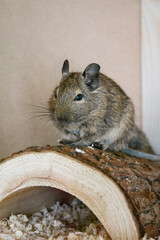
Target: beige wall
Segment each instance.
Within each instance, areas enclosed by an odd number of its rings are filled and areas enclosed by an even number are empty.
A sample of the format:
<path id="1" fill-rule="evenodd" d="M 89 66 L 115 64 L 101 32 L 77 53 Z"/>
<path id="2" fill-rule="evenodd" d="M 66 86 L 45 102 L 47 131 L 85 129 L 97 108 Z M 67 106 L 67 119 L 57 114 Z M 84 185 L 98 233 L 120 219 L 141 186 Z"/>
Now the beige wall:
<path id="1" fill-rule="evenodd" d="M 64 59 L 68 58 L 70 62 L 70 71 L 83 71 L 87 64 L 94 62 L 101 64 L 101 71 L 111 77 L 125 89 L 129 96 L 133 99 L 136 110 L 136 120 L 140 125 L 141 119 L 141 95 L 140 60 L 140 0 L 69 0 L 0 0 L 0 85 L 0 158 L 10 155 L 11 153 L 32 145 L 36 145 L 55 144 L 58 137 L 57 131 L 44 119 L 43 121 L 37 118 L 28 120 L 36 114 L 31 113 L 32 108 L 25 105 L 32 104 L 46 103 L 53 88 L 59 81 L 61 77 L 61 67 Z"/>

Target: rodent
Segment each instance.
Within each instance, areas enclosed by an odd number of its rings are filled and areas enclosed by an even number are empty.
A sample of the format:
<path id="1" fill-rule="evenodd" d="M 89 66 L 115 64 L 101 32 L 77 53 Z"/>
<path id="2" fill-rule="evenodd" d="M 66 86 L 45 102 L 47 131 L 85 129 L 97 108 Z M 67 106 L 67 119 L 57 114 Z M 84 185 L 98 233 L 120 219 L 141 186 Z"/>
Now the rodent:
<path id="1" fill-rule="evenodd" d="M 143 150 L 145 154 L 150 153 L 147 157 L 153 161 L 152 156 L 157 156 L 160 161 L 160 156 L 152 155 L 153 151 L 144 132 L 137 127 L 134 120 L 134 107 L 131 100 L 116 82 L 100 72 L 100 67 L 97 63 L 92 63 L 87 66 L 83 73 L 77 72 L 69 72 L 69 64 L 68 60 L 65 60 L 62 67 L 62 78 L 58 87 L 55 88 L 48 102 L 48 107 L 51 119 L 56 127 L 65 134 L 66 138 L 62 139 L 59 143 L 80 146 L 100 146 L 103 150 L 120 151 L 133 155 L 146 158 L 147 155 L 143 156 Z M 132 150 L 137 149 L 138 151 Z"/>

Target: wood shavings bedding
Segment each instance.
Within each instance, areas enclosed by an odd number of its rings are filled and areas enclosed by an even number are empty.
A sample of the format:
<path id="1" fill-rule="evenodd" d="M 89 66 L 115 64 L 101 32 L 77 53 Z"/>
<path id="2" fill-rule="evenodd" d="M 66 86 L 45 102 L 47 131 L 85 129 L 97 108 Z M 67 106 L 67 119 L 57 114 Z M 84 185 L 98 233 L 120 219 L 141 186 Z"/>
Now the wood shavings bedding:
<path id="1" fill-rule="evenodd" d="M 16 239 L 25 240 L 86 240 L 111 240 L 111 239 L 102 225 L 88 207 L 85 206 L 82 202 L 75 198 L 72 202 L 70 206 L 66 204 L 62 204 L 62 205 L 58 202 L 51 207 L 50 209 L 44 208 L 39 212 L 34 213 L 32 216 L 28 217 L 25 215 L 19 214 L 15 215 L 11 214 L 11 216 L 7 219 L 0 220 L 0 240 L 18 240 Z M 155 240 L 152 238 L 148 239 L 146 235 L 141 240 Z"/>
<path id="2" fill-rule="evenodd" d="M 28 217 L 25 215 L 20 214 L 16 215 L 11 215 L 8 219 L 4 219 L 0 221 L 0 239 L 7 240 L 14 240 L 19 239 L 28 240 L 32 239 L 47 240 L 110 240 L 109 236 L 103 227 L 92 212 L 81 202 L 75 198 L 71 204 L 71 207 L 66 204 L 62 204 L 62 205 L 58 202 L 51 207 L 50 209 L 44 208 L 39 212 L 34 213 L 32 216 Z"/>

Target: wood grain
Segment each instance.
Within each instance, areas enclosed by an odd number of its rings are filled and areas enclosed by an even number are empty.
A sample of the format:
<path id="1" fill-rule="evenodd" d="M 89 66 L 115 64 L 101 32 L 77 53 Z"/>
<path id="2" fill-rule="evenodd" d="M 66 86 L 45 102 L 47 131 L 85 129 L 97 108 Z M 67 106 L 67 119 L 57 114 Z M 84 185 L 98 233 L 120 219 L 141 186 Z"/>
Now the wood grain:
<path id="1" fill-rule="evenodd" d="M 160 149 L 159 145 L 160 139 L 160 0 L 142 0 L 142 113 L 143 119 L 142 121 L 143 129 L 149 138 L 152 146 L 157 154 L 160 154 Z"/>

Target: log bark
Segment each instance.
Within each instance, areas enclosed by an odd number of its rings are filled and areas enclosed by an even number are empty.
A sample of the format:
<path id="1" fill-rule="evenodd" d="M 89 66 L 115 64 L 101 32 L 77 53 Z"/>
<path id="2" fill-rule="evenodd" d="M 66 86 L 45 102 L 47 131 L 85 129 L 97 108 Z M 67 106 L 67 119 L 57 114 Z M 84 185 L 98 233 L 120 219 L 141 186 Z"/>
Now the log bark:
<path id="1" fill-rule="evenodd" d="M 158 237 L 160 233 L 160 165 L 148 160 L 135 158 L 124 154 L 120 152 L 115 153 L 107 151 L 103 151 L 98 149 L 73 147 L 69 146 L 47 146 L 43 147 L 31 147 L 13 155 L 9 158 L 1 160 L 0 165 L 0 218 L 5 217 L 9 214 L 9 211 L 15 211 L 16 205 L 14 199 L 14 204 L 12 203 L 15 195 L 21 192 L 21 195 L 32 187 L 44 186 L 57 188 L 73 195 L 77 197 L 85 203 L 95 214 L 106 229 L 112 239 L 131 240 L 140 239 L 145 233 L 149 237 Z M 27 209 L 31 206 L 27 197 L 28 204 Z M 49 193 L 49 198 L 53 195 Z"/>

